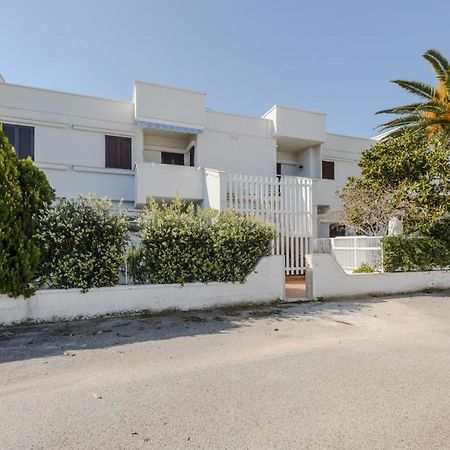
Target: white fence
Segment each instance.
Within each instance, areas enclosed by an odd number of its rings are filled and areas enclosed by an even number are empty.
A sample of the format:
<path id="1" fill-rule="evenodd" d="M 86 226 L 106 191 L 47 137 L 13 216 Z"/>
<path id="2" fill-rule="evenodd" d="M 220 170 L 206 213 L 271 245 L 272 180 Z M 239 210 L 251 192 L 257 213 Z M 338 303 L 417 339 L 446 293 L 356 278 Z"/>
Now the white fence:
<path id="1" fill-rule="evenodd" d="M 348 270 L 353 270 L 359 268 L 364 264 L 378 270 L 382 270 L 382 260 L 381 237 L 355 236 L 342 237 L 319 239 L 315 239 L 314 253 L 327 253 L 333 256 L 343 269 Z"/>
<path id="2" fill-rule="evenodd" d="M 283 255 L 285 262 L 285 274 L 303 274 L 305 270 L 305 255 L 311 251 L 313 229 L 312 216 L 312 180 L 294 177 L 273 177 L 226 174 L 226 206 L 245 213 L 254 214 L 273 224 L 278 232 L 274 243 L 273 254 L 278 255 Z"/>

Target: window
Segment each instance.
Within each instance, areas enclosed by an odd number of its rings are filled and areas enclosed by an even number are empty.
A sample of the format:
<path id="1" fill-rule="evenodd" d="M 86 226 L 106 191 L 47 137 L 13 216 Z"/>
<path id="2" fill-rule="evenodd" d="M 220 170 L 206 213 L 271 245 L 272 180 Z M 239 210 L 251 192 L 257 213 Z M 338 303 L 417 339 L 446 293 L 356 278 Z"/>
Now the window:
<path id="1" fill-rule="evenodd" d="M 131 138 L 125 137 L 113 136 L 105 135 L 105 166 L 108 168 L 131 169 Z"/>
<path id="2" fill-rule="evenodd" d="M 337 224 L 330 224 L 329 227 L 329 234 L 330 238 L 345 236 L 346 234 L 346 229 L 345 225 Z"/>
<path id="3" fill-rule="evenodd" d="M 334 161 L 322 161 L 322 179 L 326 179 L 333 180 L 335 179 L 335 166 Z"/>
<path id="4" fill-rule="evenodd" d="M 317 205 L 317 214 L 319 215 L 323 215 L 328 213 L 330 209 L 330 206 L 328 205 Z"/>
<path id="5" fill-rule="evenodd" d="M 195 165 L 195 146 L 192 146 L 189 152 L 189 159 L 190 167 L 194 167 Z"/>
<path id="6" fill-rule="evenodd" d="M 180 153 L 162 152 L 161 155 L 161 164 L 178 165 L 184 165 L 184 154 Z"/>
<path id="7" fill-rule="evenodd" d="M 13 124 L 9 124 L 3 123 L 3 131 L 5 135 L 8 139 L 9 143 L 15 148 L 17 156 L 21 159 L 25 159 L 29 156 L 34 160 L 34 127 Z"/>

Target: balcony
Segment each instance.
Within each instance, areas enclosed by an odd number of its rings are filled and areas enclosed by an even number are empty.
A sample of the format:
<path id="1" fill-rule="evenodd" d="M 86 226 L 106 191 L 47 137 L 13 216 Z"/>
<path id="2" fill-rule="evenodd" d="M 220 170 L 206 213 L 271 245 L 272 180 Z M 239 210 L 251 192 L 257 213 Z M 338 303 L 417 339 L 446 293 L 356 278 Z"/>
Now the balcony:
<path id="1" fill-rule="evenodd" d="M 204 185 L 204 169 L 186 166 L 170 165 L 146 162 L 140 162 L 135 164 L 135 207 L 143 206 L 146 202 L 147 198 L 152 197 L 158 200 L 171 200 L 178 196 L 188 201 L 199 201 L 203 200 Z"/>
<path id="2" fill-rule="evenodd" d="M 278 106 L 275 106 L 262 116 L 262 117 L 273 121 L 274 129 L 278 144 L 296 145 L 304 148 L 321 144 L 326 141 L 326 115 L 318 113 Z"/>

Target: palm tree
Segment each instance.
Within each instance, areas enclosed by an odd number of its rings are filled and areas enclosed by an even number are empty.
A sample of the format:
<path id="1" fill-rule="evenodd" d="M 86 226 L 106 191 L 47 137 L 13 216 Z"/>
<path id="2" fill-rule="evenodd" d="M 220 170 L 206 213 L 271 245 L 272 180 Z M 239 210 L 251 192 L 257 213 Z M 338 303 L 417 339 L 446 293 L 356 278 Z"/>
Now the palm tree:
<path id="1" fill-rule="evenodd" d="M 378 127 L 391 132 L 386 133 L 386 137 L 390 137 L 401 134 L 406 130 L 410 130 L 418 133 L 430 139 L 441 133 L 450 138 L 450 62 L 441 54 L 437 51 L 432 49 L 423 54 L 423 58 L 430 64 L 437 79 L 436 85 L 432 86 L 422 82 L 399 80 L 394 80 L 393 82 L 408 91 L 420 97 L 421 101 L 419 102 L 384 110 L 377 112 L 377 114 L 395 114 L 400 116 Z"/>

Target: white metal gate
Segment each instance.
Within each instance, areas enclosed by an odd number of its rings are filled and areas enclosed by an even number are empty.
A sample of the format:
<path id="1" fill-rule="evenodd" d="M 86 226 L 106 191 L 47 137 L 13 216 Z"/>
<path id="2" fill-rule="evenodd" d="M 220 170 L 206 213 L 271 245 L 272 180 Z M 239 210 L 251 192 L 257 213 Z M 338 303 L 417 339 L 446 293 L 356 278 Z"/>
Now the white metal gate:
<path id="1" fill-rule="evenodd" d="M 285 259 L 285 273 L 291 275 L 302 274 L 305 270 L 305 254 L 311 252 L 313 229 L 312 198 L 312 180 L 294 177 L 275 177 L 226 174 L 226 206 L 242 212 L 259 216 L 265 221 L 272 223 L 277 231 L 277 236 L 274 242 L 273 253 L 279 255 L 283 255 Z"/>

